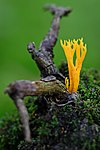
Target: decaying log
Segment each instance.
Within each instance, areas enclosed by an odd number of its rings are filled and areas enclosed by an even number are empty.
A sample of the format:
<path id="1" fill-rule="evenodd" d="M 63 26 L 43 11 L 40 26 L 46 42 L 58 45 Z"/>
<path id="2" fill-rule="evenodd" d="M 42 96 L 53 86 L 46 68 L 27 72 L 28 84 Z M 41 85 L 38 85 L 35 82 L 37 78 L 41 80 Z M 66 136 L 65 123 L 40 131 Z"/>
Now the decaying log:
<path id="1" fill-rule="evenodd" d="M 21 120 L 24 130 L 25 140 L 29 142 L 31 142 L 31 134 L 29 124 L 29 116 L 26 108 L 23 101 L 24 97 L 29 96 L 39 95 L 46 94 L 51 95 L 55 94 L 60 95 L 66 94 L 67 96 L 67 92 L 65 86 L 60 80 L 65 79 L 65 78 L 59 71 L 55 65 L 53 61 L 53 56 L 54 58 L 53 51 L 53 47 L 55 46 L 57 39 L 59 28 L 60 20 L 63 16 L 67 16 L 71 11 L 71 9 L 69 8 L 57 7 L 54 5 L 48 5 L 44 8 L 50 11 L 54 16 L 51 26 L 51 27 L 48 33 L 43 40 L 40 45 L 39 50 L 36 50 L 34 42 L 30 42 L 27 47 L 29 53 L 31 54 L 32 58 L 36 63 L 41 73 L 41 75 L 42 79 L 39 81 L 34 81 L 24 80 L 16 81 L 12 83 L 6 88 L 5 93 L 7 93 L 13 100 L 19 112 Z"/>

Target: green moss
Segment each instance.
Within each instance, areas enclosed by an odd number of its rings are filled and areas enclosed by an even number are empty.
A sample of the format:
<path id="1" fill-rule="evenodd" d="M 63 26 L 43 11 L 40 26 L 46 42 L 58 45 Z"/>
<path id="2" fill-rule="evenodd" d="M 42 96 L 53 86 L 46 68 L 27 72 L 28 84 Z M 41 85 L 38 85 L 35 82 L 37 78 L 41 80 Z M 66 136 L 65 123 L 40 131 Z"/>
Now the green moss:
<path id="1" fill-rule="evenodd" d="M 89 123 L 94 123 L 92 122 L 99 123 L 100 123 L 99 120 L 100 115 L 99 117 L 100 100 L 100 72 L 94 69 L 89 69 L 91 70 L 83 70 L 81 74 L 81 78 L 79 88 L 79 92 L 81 96 L 81 100 L 83 103 L 84 107 L 83 109 L 87 119 L 89 119 Z"/>
<path id="2" fill-rule="evenodd" d="M 8 117 L 1 120 L 0 125 L 0 145 L 2 145 L 2 148 L 5 149 L 7 148 L 11 150 L 15 149 L 22 150 L 30 150 L 34 149 L 39 150 L 37 149 L 46 150 L 46 149 L 53 150 L 51 149 L 59 150 L 64 150 L 68 149 L 72 150 L 77 149 L 95 150 L 100 149 L 100 144 L 99 146 L 100 140 L 99 136 L 100 124 L 99 112 L 100 102 L 100 96 L 99 98 L 100 92 L 100 72 L 94 69 L 88 70 L 84 69 L 81 73 L 81 78 L 79 87 L 78 91 L 79 95 L 80 95 L 78 100 L 70 104 L 66 104 L 66 105 L 61 107 L 56 105 L 54 105 L 52 97 L 44 96 L 36 97 L 32 97 L 28 99 L 25 100 L 26 105 L 30 116 L 30 124 L 32 136 L 32 142 L 31 144 L 24 141 L 23 140 L 23 134 L 21 125 L 19 121 L 19 117 L 18 115 L 8 116 Z M 64 75 L 68 75 L 68 71 L 63 72 L 66 67 L 65 63 L 61 68 L 60 70 L 62 71 Z"/>
<path id="3" fill-rule="evenodd" d="M 14 115 L 10 116 L 8 115 L 4 117 L 6 118 L 1 119 L 0 122 L 0 149 L 6 150 L 10 149 L 8 150 L 13 149 L 11 150 L 16 149 L 16 145 L 18 145 L 20 139 L 21 141 L 23 138 L 22 127 L 19 120 L 19 115 L 18 117 L 17 113 Z"/>

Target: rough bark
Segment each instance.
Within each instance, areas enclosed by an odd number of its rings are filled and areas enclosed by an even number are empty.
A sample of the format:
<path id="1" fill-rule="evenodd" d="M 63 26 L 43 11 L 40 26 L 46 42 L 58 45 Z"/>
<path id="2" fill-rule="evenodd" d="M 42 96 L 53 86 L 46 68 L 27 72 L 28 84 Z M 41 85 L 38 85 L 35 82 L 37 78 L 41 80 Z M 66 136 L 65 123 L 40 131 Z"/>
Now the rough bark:
<path id="1" fill-rule="evenodd" d="M 62 95 L 67 95 L 67 92 L 65 86 L 60 80 L 64 79 L 65 78 L 59 71 L 55 65 L 53 61 L 53 56 L 54 58 L 53 51 L 53 47 L 54 47 L 56 43 L 59 30 L 60 19 L 64 16 L 68 15 L 71 11 L 71 9 L 69 8 L 57 7 L 54 5 L 48 5 L 44 8 L 50 11 L 54 16 L 51 26 L 50 30 L 49 31 L 42 42 L 40 44 L 39 50 L 36 50 L 34 42 L 30 42 L 27 47 L 29 53 L 31 54 L 32 58 L 36 63 L 41 73 L 42 80 L 38 81 L 34 81 L 24 80 L 17 81 L 10 84 L 5 91 L 13 100 L 19 112 L 21 120 L 24 130 L 25 140 L 29 142 L 31 141 L 31 134 L 29 124 L 29 118 L 27 110 L 24 104 L 23 100 L 25 96 L 30 96 L 46 94 L 53 95 L 53 94 Z"/>
<path id="2" fill-rule="evenodd" d="M 12 83 L 6 88 L 5 93 L 8 93 L 9 95 L 13 100 L 19 112 L 22 124 L 23 124 L 24 133 L 25 137 L 25 140 L 29 142 L 31 141 L 31 134 L 29 126 L 29 119 L 28 112 L 24 104 L 23 99 L 24 97 L 29 96 L 37 96 L 45 94 L 46 95 L 51 95 L 55 94 L 59 95 L 66 94 L 66 89 L 65 85 L 58 80 L 55 79 L 57 78 L 50 77 L 53 79 L 49 81 L 47 81 L 48 77 L 46 78 L 42 79 L 44 80 L 36 81 L 22 80 L 16 81 Z"/>
<path id="3" fill-rule="evenodd" d="M 48 81 L 47 79 L 46 81 L 47 77 L 42 80 L 36 81 L 22 80 L 16 81 L 12 83 L 6 88 L 5 93 L 8 93 L 10 97 L 14 100 L 17 98 L 21 98 L 22 99 L 27 96 L 36 96 L 44 94 L 49 95 L 57 94 L 59 95 L 64 93 L 67 92 L 66 89 L 65 85 L 60 81 L 55 78 L 51 80 Z"/>
<path id="4" fill-rule="evenodd" d="M 57 79 L 64 79 L 65 77 L 60 73 L 58 69 L 55 65 L 53 61 L 53 56 L 54 58 L 53 51 L 53 47 L 55 46 L 60 27 L 60 21 L 62 17 L 63 16 L 67 16 L 71 11 L 71 9 L 69 8 L 57 7 L 54 5 L 50 5 L 49 7 L 49 5 L 45 7 L 46 9 L 51 11 L 54 15 L 52 22 L 51 27 L 49 31 L 42 42 L 41 41 L 40 46 L 38 52 L 35 47 L 35 43 L 34 42 L 30 42 L 27 47 L 28 50 L 31 55 L 33 60 L 35 60 L 36 63 L 41 73 L 41 76 L 44 77 L 51 75 L 53 75 L 57 77 Z"/>

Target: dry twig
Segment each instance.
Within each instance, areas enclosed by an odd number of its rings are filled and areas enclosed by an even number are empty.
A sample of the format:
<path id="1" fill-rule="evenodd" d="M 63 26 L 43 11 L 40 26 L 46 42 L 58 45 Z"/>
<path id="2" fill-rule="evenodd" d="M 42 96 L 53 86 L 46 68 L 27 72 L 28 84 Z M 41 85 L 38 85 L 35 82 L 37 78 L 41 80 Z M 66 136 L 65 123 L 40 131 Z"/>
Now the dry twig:
<path id="1" fill-rule="evenodd" d="M 51 27 L 48 33 L 45 37 L 43 41 L 41 43 L 38 51 L 36 50 L 34 42 L 30 42 L 27 47 L 28 51 L 31 54 L 33 61 L 34 59 L 41 73 L 42 78 L 43 79 L 39 81 L 35 81 L 23 80 L 17 81 L 10 84 L 5 91 L 5 92 L 9 94 L 9 95 L 13 100 L 19 112 L 21 119 L 22 124 L 24 129 L 25 140 L 29 142 L 31 141 L 31 134 L 29 124 L 29 116 L 26 108 L 23 102 L 23 98 L 26 96 L 30 96 L 46 94 L 50 95 L 54 94 L 63 95 L 67 94 L 66 88 L 65 86 L 60 80 L 65 78 L 59 71 L 55 65 L 53 61 L 53 56 L 54 58 L 53 51 L 53 47 L 55 46 L 57 39 L 59 29 L 60 19 L 64 16 L 68 15 L 71 11 L 71 9 L 69 8 L 57 7 L 54 5 L 47 5 L 45 8 L 51 12 L 54 16 L 51 26 Z"/>

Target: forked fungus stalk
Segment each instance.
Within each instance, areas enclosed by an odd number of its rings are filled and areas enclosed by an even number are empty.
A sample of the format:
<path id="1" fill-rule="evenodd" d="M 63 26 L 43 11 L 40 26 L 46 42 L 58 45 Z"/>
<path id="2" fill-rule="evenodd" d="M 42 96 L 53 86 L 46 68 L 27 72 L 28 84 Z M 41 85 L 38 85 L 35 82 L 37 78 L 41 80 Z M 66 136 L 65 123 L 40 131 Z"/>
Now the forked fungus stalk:
<path id="1" fill-rule="evenodd" d="M 67 77 L 65 79 L 65 84 L 67 89 L 70 93 L 77 92 L 78 87 L 80 78 L 80 72 L 82 67 L 82 63 L 85 57 L 87 49 L 86 51 L 86 43 L 84 46 L 83 39 L 82 37 L 81 39 L 75 40 L 75 39 L 71 41 L 70 40 L 68 41 L 64 40 L 64 44 L 61 39 L 60 41 L 61 45 L 64 50 L 66 58 L 67 58 L 68 65 L 69 75 L 69 81 Z M 74 65 L 74 56 L 76 52 L 76 56 L 75 63 Z M 69 82 L 70 79 L 70 84 Z"/>

